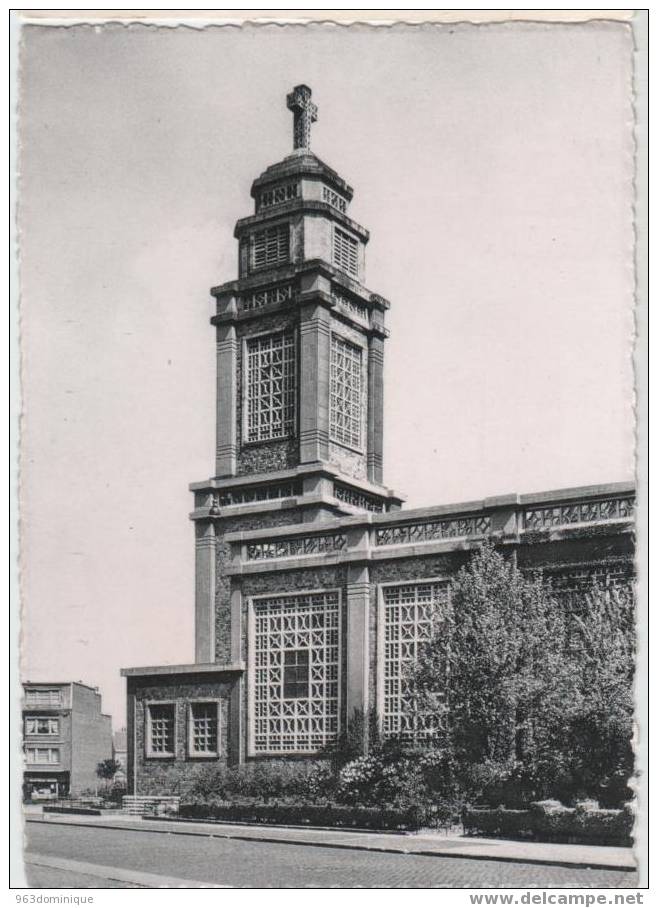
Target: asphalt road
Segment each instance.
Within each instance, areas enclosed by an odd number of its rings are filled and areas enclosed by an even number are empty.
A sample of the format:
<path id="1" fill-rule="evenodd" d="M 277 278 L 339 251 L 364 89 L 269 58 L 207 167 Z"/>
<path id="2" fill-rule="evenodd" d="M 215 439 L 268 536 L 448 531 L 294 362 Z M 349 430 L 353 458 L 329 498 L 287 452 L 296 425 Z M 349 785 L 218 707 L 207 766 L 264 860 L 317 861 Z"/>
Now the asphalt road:
<path id="1" fill-rule="evenodd" d="M 403 854 L 385 854 L 320 847 L 183 836 L 143 831 L 26 823 L 27 849 L 29 853 L 235 887 L 284 888 L 405 888 L 512 887 L 535 888 L 570 887 L 632 887 L 636 885 L 635 875 L 624 871 L 597 870 Z M 57 886 L 61 887 L 104 888 L 103 880 L 81 882 L 82 875 L 67 884 L 65 872 L 36 867 L 27 864 L 28 885 L 38 888 Z"/>

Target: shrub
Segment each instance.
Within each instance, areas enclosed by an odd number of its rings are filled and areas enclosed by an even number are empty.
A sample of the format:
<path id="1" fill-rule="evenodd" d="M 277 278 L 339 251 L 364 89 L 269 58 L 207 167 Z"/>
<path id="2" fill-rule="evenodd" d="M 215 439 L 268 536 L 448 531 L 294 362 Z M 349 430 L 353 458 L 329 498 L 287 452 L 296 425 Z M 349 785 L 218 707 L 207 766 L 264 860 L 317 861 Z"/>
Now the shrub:
<path id="1" fill-rule="evenodd" d="M 245 804 L 231 803 L 197 804 L 181 804 L 180 817 L 191 819 L 206 819 L 224 821 L 340 827 L 345 828 L 380 829 L 418 829 L 432 821 L 431 810 L 415 805 L 402 809 L 391 806 L 385 807 L 367 807 L 332 804 L 320 805 L 296 804 L 265 804 L 259 803 Z"/>
<path id="2" fill-rule="evenodd" d="M 328 796 L 333 786 L 330 768 L 324 763 L 290 763 L 279 761 L 264 763 L 252 764 L 231 768 L 219 767 L 208 770 L 197 778 L 186 794 L 194 801 L 211 801 L 258 800 L 266 803 L 271 800 L 306 799 L 313 801 Z"/>
<path id="3" fill-rule="evenodd" d="M 493 810 L 477 809 L 466 809 L 463 813 L 464 830 L 469 835 L 486 835 L 506 837 L 530 837 L 542 841 L 559 841 L 611 845 L 631 845 L 634 817 L 632 805 L 625 805 L 624 810 L 602 810 L 585 803 L 576 808 L 568 808 L 555 801 L 534 802 L 528 810 L 511 810 L 499 808 Z"/>

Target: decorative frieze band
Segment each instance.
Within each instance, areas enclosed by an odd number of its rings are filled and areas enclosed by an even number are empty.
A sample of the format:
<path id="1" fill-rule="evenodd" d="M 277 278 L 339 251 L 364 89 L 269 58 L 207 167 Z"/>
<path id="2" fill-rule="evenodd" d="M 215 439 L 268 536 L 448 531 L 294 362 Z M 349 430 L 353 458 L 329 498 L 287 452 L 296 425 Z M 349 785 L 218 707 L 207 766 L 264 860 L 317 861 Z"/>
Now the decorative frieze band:
<path id="1" fill-rule="evenodd" d="M 326 186 L 322 186 L 322 200 L 343 213 L 345 213 L 347 208 L 347 200 L 338 193 Z"/>
<path id="2" fill-rule="evenodd" d="M 524 514 L 524 525 L 526 529 L 534 530 L 580 523 L 593 523 L 607 520 L 632 518 L 634 509 L 634 498 L 629 497 L 556 505 L 540 508 L 527 509 Z"/>
<path id="3" fill-rule="evenodd" d="M 461 537 L 475 537 L 487 534 L 491 528 L 491 521 L 489 516 L 483 515 L 474 515 L 465 517 L 406 524 L 379 528 L 376 531 L 375 541 L 378 546 L 405 544 Z"/>
<path id="4" fill-rule="evenodd" d="M 263 486 L 257 486 L 220 490 L 218 494 L 218 503 L 220 507 L 226 507 L 264 501 L 293 497 L 302 494 L 302 482 L 291 481 Z"/>
<path id="5" fill-rule="evenodd" d="M 334 497 L 339 500 L 351 506 L 374 512 L 382 512 L 385 510 L 383 502 L 375 497 L 341 484 L 335 482 L 334 487 Z"/>
<path id="6" fill-rule="evenodd" d="M 248 311 L 261 308 L 268 305 L 286 303 L 294 300 L 296 296 L 296 289 L 292 282 L 274 287 L 258 290 L 240 297 L 238 301 L 238 308 L 243 311 Z"/>
<path id="7" fill-rule="evenodd" d="M 342 533 L 335 533 L 300 537 L 284 538 L 271 541 L 260 541 L 247 544 L 247 560 L 260 560 L 322 554 L 326 552 L 340 552 L 346 548 L 346 536 Z"/>
<path id="8" fill-rule="evenodd" d="M 299 182 L 291 182 L 268 189 L 261 192 L 258 198 L 257 210 L 260 211 L 291 200 L 297 198 L 299 194 Z"/>
<path id="9" fill-rule="evenodd" d="M 336 289 L 332 288 L 331 295 L 335 303 L 352 314 L 367 322 L 369 319 L 369 309 L 364 305 L 359 303 L 355 300 L 340 291 Z"/>

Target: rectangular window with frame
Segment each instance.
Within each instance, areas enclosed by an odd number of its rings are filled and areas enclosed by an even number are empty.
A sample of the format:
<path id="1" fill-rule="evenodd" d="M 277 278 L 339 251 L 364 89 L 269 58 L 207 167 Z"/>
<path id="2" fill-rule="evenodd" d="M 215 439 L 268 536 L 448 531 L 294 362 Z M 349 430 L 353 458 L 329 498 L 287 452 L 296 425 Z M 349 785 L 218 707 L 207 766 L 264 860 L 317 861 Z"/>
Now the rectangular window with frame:
<path id="1" fill-rule="evenodd" d="M 165 704 L 150 704 L 148 707 L 147 756 L 174 756 L 175 724 L 175 707 L 173 703 Z"/>
<path id="2" fill-rule="evenodd" d="M 290 257 L 290 228 L 288 222 L 259 230 L 252 235 L 251 254 L 251 268 L 255 270 L 287 263 Z"/>
<path id="3" fill-rule="evenodd" d="M 333 264 L 353 277 L 358 277 L 359 271 L 359 245 L 358 240 L 345 231 L 334 225 L 333 238 Z"/>
<path id="4" fill-rule="evenodd" d="M 26 763 L 31 764 L 48 765 L 60 763 L 60 752 L 59 748 L 51 748 L 47 747 L 43 748 L 29 747 L 26 750 Z"/>
<path id="5" fill-rule="evenodd" d="M 361 449 L 362 439 L 363 354 L 361 348 L 346 341 L 338 335 L 331 335 L 330 380 L 330 427 L 332 440 L 356 449 Z"/>
<path id="6" fill-rule="evenodd" d="M 295 422 L 296 349 L 294 331 L 284 331 L 267 335 L 248 338 L 245 347 L 246 368 L 245 373 L 245 441 L 250 442 L 268 441 L 285 438 L 294 434 Z"/>
<path id="7" fill-rule="evenodd" d="M 30 705 L 49 706 L 61 705 L 61 691 L 58 689 L 30 689 L 25 692 L 25 702 Z"/>
<path id="8" fill-rule="evenodd" d="M 25 735 L 54 736 L 59 735 L 59 719 L 51 717 L 26 717 L 25 722 Z"/>
<path id="9" fill-rule="evenodd" d="M 420 647 L 430 636 L 435 618 L 441 606 L 449 600 L 449 580 L 435 580 L 382 587 L 383 627 L 383 663 L 379 666 L 382 673 L 381 706 L 382 732 L 384 737 L 397 737 L 411 742 L 429 738 L 432 734 L 431 721 L 416 713 L 411 699 L 407 677 L 409 669 L 416 663 Z"/>
<path id="10" fill-rule="evenodd" d="M 249 646 L 252 660 L 250 668 L 250 751 L 255 754 L 298 753 L 313 753 L 336 741 L 339 721 L 340 621 L 340 599 L 338 591 L 324 591 L 275 596 L 255 600 L 251 607 Z"/>
<path id="11" fill-rule="evenodd" d="M 218 752 L 218 702 L 195 702 L 190 704 L 189 752 L 191 756 L 216 756 Z"/>

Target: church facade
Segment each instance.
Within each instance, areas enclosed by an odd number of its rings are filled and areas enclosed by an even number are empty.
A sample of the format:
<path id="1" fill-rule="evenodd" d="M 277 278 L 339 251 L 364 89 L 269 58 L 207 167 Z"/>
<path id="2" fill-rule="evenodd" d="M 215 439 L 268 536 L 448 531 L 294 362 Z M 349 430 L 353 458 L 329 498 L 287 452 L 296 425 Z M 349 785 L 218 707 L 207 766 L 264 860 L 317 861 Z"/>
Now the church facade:
<path id="1" fill-rule="evenodd" d="M 194 664 L 126 668 L 128 715 L 128 786 L 133 794 L 178 794 L 209 766 L 276 759 L 310 758 L 334 744 L 355 712 L 376 713 L 381 735 L 414 735 L 414 718 L 404 702 L 404 675 L 428 629 L 432 608 L 449 594 L 450 579 L 486 537 L 515 557 L 522 570 L 541 569 L 552 578 L 558 601 L 568 610 L 594 579 L 608 588 L 630 589 L 633 575 L 634 487 L 620 483 L 404 510 L 401 497 L 383 484 L 383 371 L 388 301 L 365 287 L 365 256 L 369 232 L 349 216 L 353 188 L 310 151 L 310 131 L 317 114 L 308 86 L 300 85 L 286 99 L 294 118 L 294 151 L 253 182 L 254 213 L 238 221 L 234 230 L 239 252 L 239 278 L 214 288 L 217 358 L 217 439 L 214 477 L 193 484 L 196 563 Z"/>

